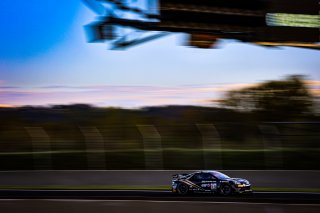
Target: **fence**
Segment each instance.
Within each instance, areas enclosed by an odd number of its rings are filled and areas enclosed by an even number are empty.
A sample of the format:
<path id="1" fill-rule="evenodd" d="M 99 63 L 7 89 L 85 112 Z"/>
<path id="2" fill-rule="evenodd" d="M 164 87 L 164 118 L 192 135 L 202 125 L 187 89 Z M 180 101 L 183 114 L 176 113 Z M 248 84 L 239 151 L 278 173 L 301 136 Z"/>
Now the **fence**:
<path id="1" fill-rule="evenodd" d="M 0 170 L 16 170 L 33 169 L 37 170 L 72 169 L 104 170 L 113 169 L 319 169 L 320 151 L 319 153 L 320 123 L 294 123 L 290 122 L 254 123 L 221 122 L 216 123 L 174 124 L 164 125 L 142 124 L 133 125 L 83 126 L 76 125 L 67 127 L 51 126 L 36 127 L 38 126 L 7 128 L 1 128 L 0 137 Z"/>

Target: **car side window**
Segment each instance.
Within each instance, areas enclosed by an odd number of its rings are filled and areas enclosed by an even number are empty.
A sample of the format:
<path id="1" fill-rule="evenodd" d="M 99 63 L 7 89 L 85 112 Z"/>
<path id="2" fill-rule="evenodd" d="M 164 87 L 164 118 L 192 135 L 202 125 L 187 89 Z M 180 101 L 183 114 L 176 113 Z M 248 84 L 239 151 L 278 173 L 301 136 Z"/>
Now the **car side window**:
<path id="1" fill-rule="evenodd" d="M 208 181 L 215 180 L 215 178 L 212 174 L 208 173 L 203 173 L 202 178 L 203 180 Z"/>
<path id="2" fill-rule="evenodd" d="M 209 181 L 216 180 L 216 179 L 212 174 L 208 173 L 196 173 L 198 174 L 194 174 L 190 179 L 190 180 L 195 181 Z"/>
<path id="3" fill-rule="evenodd" d="M 190 179 L 193 181 L 201 181 L 202 180 L 202 176 L 201 173 L 197 173 L 193 175 Z"/>

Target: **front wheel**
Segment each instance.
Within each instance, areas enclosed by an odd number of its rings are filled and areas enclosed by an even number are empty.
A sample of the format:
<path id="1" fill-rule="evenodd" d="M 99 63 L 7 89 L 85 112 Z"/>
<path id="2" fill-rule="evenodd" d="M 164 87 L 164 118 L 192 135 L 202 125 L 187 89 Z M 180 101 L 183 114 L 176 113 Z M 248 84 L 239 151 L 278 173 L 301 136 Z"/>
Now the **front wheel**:
<path id="1" fill-rule="evenodd" d="M 189 190 L 189 188 L 186 184 L 180 183 L 177 187 L 177 191 L 179 195 L 184 195 L 188 194 Z"/>
<path id="2" fill-rule="evenodd" d="M 233 191 L 231 186 L 228 184 L 226 184 L 222 186 L 220 190 L 220 194 L 226 196 L 231 195 Z"/>

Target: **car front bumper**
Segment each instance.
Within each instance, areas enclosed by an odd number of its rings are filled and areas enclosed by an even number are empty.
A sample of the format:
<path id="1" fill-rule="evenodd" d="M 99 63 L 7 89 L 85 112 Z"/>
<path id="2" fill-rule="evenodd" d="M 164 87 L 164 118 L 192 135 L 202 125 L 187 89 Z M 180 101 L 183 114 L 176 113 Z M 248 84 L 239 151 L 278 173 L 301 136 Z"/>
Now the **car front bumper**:
<path id="1" fill-rule="evenodd" d="M 237 186 L 234 187 L 235 192 L 241 194 L 249 194 L 253 192 L 252 188 L 251 190 L 251 185 L 243 185 L 239 187 Z"/>

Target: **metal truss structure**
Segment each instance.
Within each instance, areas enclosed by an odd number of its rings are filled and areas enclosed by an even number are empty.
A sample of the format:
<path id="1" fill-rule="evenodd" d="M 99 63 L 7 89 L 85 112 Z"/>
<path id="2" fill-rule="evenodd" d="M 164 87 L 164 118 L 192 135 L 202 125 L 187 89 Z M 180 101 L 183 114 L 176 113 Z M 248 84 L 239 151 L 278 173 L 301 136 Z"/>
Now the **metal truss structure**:
<path id="1" fill-rule="evenodd" d="M 111 45 L 111 49 L 123 49 L 147 42 L 175 32 L 179 32 L 188 34 L 188 39 L 186 45 L 202 48 L 214 48 L 216 43 L 220 39 L 233 39 L 243 42 L 253 43 L 258 45 L 269 46 L 290 46 L 317 49 L 320 49 L 319 36 L 320 21 L 318 0 L 306 0 L 302 1 L 282 0 L 177 0 L 147 0 L 143 1 L 127 0 L 83 0 L 85 4 L 99 15 L 96 21 L 86 26 L 87 32 L 89 36 L 89 41 L 94 42 L 103 42 L 108 41 Z"/>

